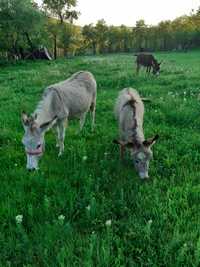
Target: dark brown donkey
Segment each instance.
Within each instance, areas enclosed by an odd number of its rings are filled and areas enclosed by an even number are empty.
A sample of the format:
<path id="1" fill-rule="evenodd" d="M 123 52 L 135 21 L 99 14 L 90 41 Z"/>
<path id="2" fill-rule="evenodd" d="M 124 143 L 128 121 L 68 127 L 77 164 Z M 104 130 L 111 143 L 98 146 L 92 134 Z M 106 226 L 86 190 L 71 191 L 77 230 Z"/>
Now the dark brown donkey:
<path id="1" fill-rule="evenodd" d="M 162 62 L 158 63 L 158 62 L 154 57 L 152 54 L 144 53 L 141 53 L 134 55 L 137 56 L 136 60 L 137 68 L 137 72 L 138 74 L 141 66 L 147 67 L 146 68 L 146 72 L 149 73 L 151 72 L 151 68 L 153 69 L 152 73 L 155 75 L 159 75 L 160 70 L 160 66 Z"/>

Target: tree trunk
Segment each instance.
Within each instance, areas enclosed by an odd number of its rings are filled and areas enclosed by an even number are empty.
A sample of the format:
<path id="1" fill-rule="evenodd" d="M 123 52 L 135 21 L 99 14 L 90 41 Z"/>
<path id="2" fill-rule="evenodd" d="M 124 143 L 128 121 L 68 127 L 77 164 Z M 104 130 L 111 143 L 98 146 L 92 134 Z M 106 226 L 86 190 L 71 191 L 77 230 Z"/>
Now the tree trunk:
<path id="1" fill-rule="evenodd" d="M 19 50 L 19 51 L 21 59 L 23 59 L 23 61 L 25 57 L 24 52 L 24 50 L 20 45 Z"/>
<path id="2" fill-rule="evenodd" d="M 58 14 L 58 15 L 60 19 L 60 24 L 62 25 L 64 21 L 64 19 L 61 13 Z"/>
<path id="3" fill-rule="evenodd" d="M 26 32 L 24 33 L 27 39 L 28 44 L 31 49 L 31 53 L 32 52 L 34 51 L 34 47 L 32 42 L 30 38 L 28 33 Z"/>
<path id="4" fill-rule="evenodd" d="M 57 59 L 57 37 L 58 36 L 54 35 L 54 59 Z"/>
<path id="5" fill-rule="evenodd" d="M 64 44 L 64 57 L 67 57 L 68 55 L 67 49 L 68 50 L 66 46 Z"/>
<path id="6" fill-rule="evenodd" d="M 96 55 L 96 43 L 94 41 L 92 44 L 93 50 L 93 54 Z"/>

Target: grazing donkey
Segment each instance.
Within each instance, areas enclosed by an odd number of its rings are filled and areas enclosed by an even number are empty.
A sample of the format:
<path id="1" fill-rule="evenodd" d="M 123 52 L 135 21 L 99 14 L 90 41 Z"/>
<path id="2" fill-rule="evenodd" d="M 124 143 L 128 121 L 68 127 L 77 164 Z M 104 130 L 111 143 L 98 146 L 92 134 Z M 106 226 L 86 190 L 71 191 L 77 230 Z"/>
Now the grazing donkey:
<path id="1" fill-rule="evenodd" d="M 149 73 L 150 73 L 152 67 L 153 71 L 154 76 L 155 75 L 159 75 L 160 70 L 160 66 L 162 62 L 158 63 L 157 61 L 152 54 L 145 53 L 141 53 L 139 54 L 134 55 L 137 56 L 136 60 L 137 68 L 137 72 L 138 74 L 141 66 L 147 67 L 146 68 L 146 72 Z"/>
<path id="2" fill-rule="evenodd" d="M 66 128 L 68 120 L 76 118 L 80 118 L 80 130 L 83 128 L 87 112 L 90 110 L 92 113 L 92 129 L 93 129 L 95 120 L 96 98 L 96 82 L 91 72 L 81 71 L 74 74 L 68 79 L 59 83 L 50 86 L 45 90 L 42 98 L 33 114 L 29 117 L 24 111 L 22 114 L 22 122 L 25 132 L 22 142 L 24 144 L 27 157 L 27 169 L 31 170 L 38 169 L 38 160 L 44 151 L 44 136 L 46 131 L 53 127 L 57 129 L 57 146 L 59 146 L 59 156 L 63 153 L 64 149 L 65 128 Z"/>
<path id="3" fill-rule="evenodd" d="M 143 124 L 144 106 L 142 100 L 139 95 L 137 91 L 131 88 L 125 88 L 120 92 L 116 103 L 115 110 L 115 115 L 118 121 L 119 125 L 120 136 L 120 140 L 114 140 L 114 144 L 115 143 L 120 145 L 121 155 L 122 159 L 126 147 L 131 148 L 131 153 L 136 170 L 139 174 L 140 178 L 144 179 L 148 177 L 149 162 L 153 155 L 152 150 L 151 152 L 151 147 L 155 142 L 158 138 L 158 135 L 152 138 L 145 140 L 143 130 Z"/>

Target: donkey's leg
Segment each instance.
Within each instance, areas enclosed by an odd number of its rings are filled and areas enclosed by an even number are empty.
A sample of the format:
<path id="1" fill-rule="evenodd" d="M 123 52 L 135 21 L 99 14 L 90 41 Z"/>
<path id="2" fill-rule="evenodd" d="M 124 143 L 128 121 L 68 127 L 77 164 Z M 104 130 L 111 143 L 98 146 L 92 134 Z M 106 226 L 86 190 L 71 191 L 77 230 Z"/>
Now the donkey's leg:
<path id="1" fill-rule="evenodd" d="M 151 71 L 151 65 L 149 68 L 149 75 Z"/>
<path id="2" fill-rule="evenodd" d="M 55 123 L 57 124 L 53 126 L 53 130 L 55 134 L 56 138 L 56 147 L 59 147 L 59 127 L 57 123 Z"/>
<path id="3" fill-rule="evenodd" d="M 80 128 L 79 132 L 81 132 L 85 123 L 86 117 L 87 112 L 83 113 L 82 113 L 80 117 Z"/>
<path id="4" fill-rule="evenodd" d="M 122 161 L 124 158 L 125 150 L 125 146 L 121 145 L 120 146 L 120 157 Z"/>
<path id="5" fill-rule="evenodd" d="M 141 65 L 137 64 L 136 73 L 139 74 L 140 66 Z"/>
<path id="6" fill-rule="evenodd" d="M 63 120 L 62 119 L 59 123 L 58 127 L 59 127 L 58 133 L 59 147 L 59 152 L 58 156 L 61 156 L 63 154 L 64 150 L 64 146 L 65 132 L 67 124 L 67 119 Z"/>
<path id="7" fill-rule="evenodd" d="M 92 127 L 92 132 L 94 129 L 95 124 L 95 120 L 96 106 L 96 99 L 95 102 L 92 103 L 90 109 L 90 110 L 92 113 L 92 125 L 91 123 Z"/>

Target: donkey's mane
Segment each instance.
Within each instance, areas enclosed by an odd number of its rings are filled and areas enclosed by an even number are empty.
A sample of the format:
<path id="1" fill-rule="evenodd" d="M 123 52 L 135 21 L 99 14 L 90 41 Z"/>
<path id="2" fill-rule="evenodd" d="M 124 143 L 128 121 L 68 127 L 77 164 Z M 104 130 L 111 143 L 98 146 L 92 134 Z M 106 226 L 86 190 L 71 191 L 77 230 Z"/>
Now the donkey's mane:
<path id="1" fill-rule="evenodd" d="M 77 79 L 77 78 L 80 74 L 85 73 L 84 71 L 80 71 L 74 74 L 67 80 L 72 81 L 75 79 Z"/>
<path id="2" fill-rule="evenodd" d="M 132 113 L 133 117 L 133 120 L 134 124 L 133 124 L 134 126 L 132 128 L 132 135 L 130 137 L 133 139 L 131 140 L 136 140 L 137 138 L 136 139 L 137 135 L 137 131 L 138 125 L 136 118 L 136 105 L 137 101 L 128 89 L 128 95 L 132 98 L 124 105 L 129 105 L 132 109 L 133 115 Z"/>
<path id="3" fill-rule="evenodd" d="M 33 114 L 37 115 L 37 119 L 35 120 L 39 121 L 39 124 L 44 123 L 50 120 L 49 115 L 47 111 L 47 106 L 51 104 L 51 97 L 53 92 L 53 88 L 46 88 L 44 92 L 43 93 L 41 98 L 37 104 L 35 111 L 34 110 Z"/>
<path id="4" fill-rule="evenodd" d="M 39 101 L 34 112 L 35 115 L 35 113 L 38 114 L 42 111 L 43 111 L 44 105 L 45 107 L 45 102 L 47 98 L 52 92 L 54 88 L 48 87 L 43 93 L 41 100 Z M 77 79 L 77 78 L 80 74 L 84 73 L 84 71 L 80 71 L 76 73 L 71 76 L 68 80 L 68 81 L 72 81 L 76 79 Z"/>
<path id="5" fill-rule="evenodd" d="M 47 96 L 49 96 L 52 91 L 52 90 L 49 89 L 51 88 L 47 88 L 43 93 L 41 98 L 37 104 L 36 108 L 34 112 L 34 114 L 39 114 L 43 109 L 45 105 L 45 103 Z"/>

